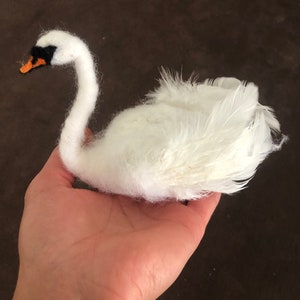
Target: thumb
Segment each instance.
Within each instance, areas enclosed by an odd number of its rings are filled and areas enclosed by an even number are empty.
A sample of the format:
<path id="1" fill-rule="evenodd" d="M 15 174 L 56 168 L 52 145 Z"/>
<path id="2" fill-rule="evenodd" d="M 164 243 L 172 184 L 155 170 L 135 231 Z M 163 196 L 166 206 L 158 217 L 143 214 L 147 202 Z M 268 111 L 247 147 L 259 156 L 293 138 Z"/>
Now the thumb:
<path id="1" fill-rule="evenodd" d="M 59 154 L 58 147 L 56 147 L 52 152 L 50 156 L 40 172 L 39 172 L 31 182 L 26 191 L 25 196 L 25 209 L 35 199 L 39 199 L 38 195 L 45 193 L 51 196 L 51 192 L 54 192 L 60 188 L 72 188 L 72 184 L 74 180 L 73 175 L 65 169 Z"/>
<path id="2" fill-rule="evenodd" d="M 74 181 L 74 177 L 65 167 L 61 159 L 58 148 L 57 146 L 53 151 L 42 169 L 33 181 L 32 184 L 34 183 L 39 185 L 39 188 L 64 186 L 65 187 L 71 187 Z M 85 132 L 85 144 L 89 143 L 92 139 L 93 135 L 91 131 L 87 128 Z"/>
<path id="3" fill-rule="evenodd" d="M 52 152 L 47 161 L 42 169 L 38 174 L 34 180 L 36 183 L 37 181 L 41 188 L 44 185 L 48 187 L 59 186 L 71 187 L 74 180 L 74 177 L 64 166 L 59 153 L 58 147 L 56 147 Z"/>

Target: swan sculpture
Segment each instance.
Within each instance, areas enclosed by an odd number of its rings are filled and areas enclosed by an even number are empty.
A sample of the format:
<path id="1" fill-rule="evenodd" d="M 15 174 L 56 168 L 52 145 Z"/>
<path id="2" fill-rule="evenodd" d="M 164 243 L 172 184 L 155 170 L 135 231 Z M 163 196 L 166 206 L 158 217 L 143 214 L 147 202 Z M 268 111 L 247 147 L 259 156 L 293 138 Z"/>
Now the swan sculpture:
<path id="1" fill-rule="evenodd" d="M 64 31 L 52 30 L 41 35 L 31 52 L 31 58 L 20 70 L 23 74 L 41 65 L 61 65 L 73 63 L 77 72 L 78 91 L 72 107 L 64 123 L 59 142 L 59 149 L 62 161 L 67 169 L 83 181 L 104 192 L 126 195 L 131 197 L 142 198 L 152 202 L 174 199 L 179 200 L 189 200 L 198 199 L 213 191 L 230 194 L 238 191 L 245 187 L 254 174 L 259 164 L 273 151 L 280 149 L 286 137 L 280 134 L 280 126 L 271 109 L 258 103 L 258 88 L 252 83 L 246 83 L 233 78 L 223 77 L 198 83 L 193 78 L 183 81 L 180 75 L 173 75 L 163 70 L 160 86 L 146 96 L 146 100 L 141 104 L 120 112 L 103 131 L 88 144 L 84 145 L 85 131 L 90 117 L 94 110 L 98 94 L 97 76 L 92 56 L 87 46 L 80 38 Z"/>

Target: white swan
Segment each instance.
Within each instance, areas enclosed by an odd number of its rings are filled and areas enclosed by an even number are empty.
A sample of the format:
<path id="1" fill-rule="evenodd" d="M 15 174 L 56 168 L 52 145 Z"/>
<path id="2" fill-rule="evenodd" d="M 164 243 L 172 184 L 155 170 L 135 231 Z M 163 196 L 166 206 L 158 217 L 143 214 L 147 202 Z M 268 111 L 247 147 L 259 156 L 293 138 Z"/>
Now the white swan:
<path id="1" fill-rule="evenodd" d="M 281 136 L 278 144 L 273 141 L 272 134 L 280 134 L 280 126 L 271 109 L 258 103 L 258 88 L 252 83 L 244 83 L 234 78 L 220 78 L 199 83 L 191 79 L 185 82 L 178 75 L 172 76 L 164 71 L 158 88 L 148 94 L 144 103 L 128 109 L 118 114 L 104 131 L 102 132 L 88 145 L 83 144 L 85 132 L 89 118 L 95 108 L 98 92 L 98 86 L 93 59 L 86 44 L 79 38 L 65 31 L 53 30 L 42 35 L 31 52 L 32 58 L 19 71 L 25 73 L 38 66 L 46 64 L 59 65 L 74 63 L 77 74 L 78 90 L 75 100 L 63 127 L 59 143 L 60 155 L 67 169 L 82 180 L 102 191 L 142 198 L 154 202 L 168 199 L 185 200 L 197 199 L 212 191 L 226 193 L 233 193 L 242 189 L 255 173 L 257 167 L 272 151 L 280 149 L 287 137 Z"/>

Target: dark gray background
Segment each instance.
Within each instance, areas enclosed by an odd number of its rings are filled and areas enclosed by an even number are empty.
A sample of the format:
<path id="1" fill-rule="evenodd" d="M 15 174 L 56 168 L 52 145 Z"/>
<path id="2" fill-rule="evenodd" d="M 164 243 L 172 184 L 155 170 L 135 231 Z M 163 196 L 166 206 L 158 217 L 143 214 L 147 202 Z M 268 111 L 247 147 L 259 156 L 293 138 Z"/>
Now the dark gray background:
<path id="1" fill-rule="evenodd" d="M 225 76 L 235 76 L 244 80 L 253 81 L 259 85 L 261 102 L 274 108 L 281 123 L 283 131 L 289 135 L 290 141 L 281 152 L 275 153 L 262 164 L 248 189 L 230 197 L 224 196 L 209 225 L 204 239 L 176 282 L 160 299 L 199 299 L 203 300 L 268 299 L 299 299 L 299 242 L 299 199 L 298 195 L 299 175 L 299 73 L 299 1 L 293 0 L 215 0 L 200 0 L 98 1 L 94 0 L 52 1 L 41 1 L 33 0 L 21 1 L 3 0 L 0 4 L 1 35 L 0 92 L 1 147 L 0 160 L 0 299 L 10 299 L 16 282 L 18 266 L 17 243 L 18 229 L 23 207 L 23 196 L 29 182 L 42 166 L 56 143 L 66 111 L 75 92 L 74 74 L 70 68 L 45 68 L 22 77 L 18 72 L 21 61 L 27 58 L 28 50 L 32 47 L 40 31 L 59 27 L 75 33 L 85 39 L 96 56 L 103 76 L 101 100 L 91 123 L 93 129 L 99 130 L 105 126 L 115 112 L 132 105 L 157 84 L 158 69 L 161 65 L 177 70 L 182 70 L 185 79 L 195 70 L 201 80 L 208 77 Z"/>

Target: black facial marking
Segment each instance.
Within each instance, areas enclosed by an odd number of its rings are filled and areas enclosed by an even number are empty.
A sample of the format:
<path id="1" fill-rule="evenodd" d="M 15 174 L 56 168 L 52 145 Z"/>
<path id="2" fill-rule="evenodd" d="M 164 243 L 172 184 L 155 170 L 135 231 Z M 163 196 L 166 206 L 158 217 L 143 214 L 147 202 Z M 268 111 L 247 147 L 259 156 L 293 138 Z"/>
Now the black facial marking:
<path id="1" fill-rule="evenodd" d="M 45 47 L 34 46 L 31 50 L 31 56 L 33 57 L 32 61 L 33 65 L 37 60 L 39 58 L 40 58 L 44 59 L 47 64 L 50 65 L 53 55 L 57 47 L 53 46 L 49 46 Z"/>

